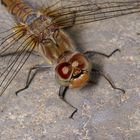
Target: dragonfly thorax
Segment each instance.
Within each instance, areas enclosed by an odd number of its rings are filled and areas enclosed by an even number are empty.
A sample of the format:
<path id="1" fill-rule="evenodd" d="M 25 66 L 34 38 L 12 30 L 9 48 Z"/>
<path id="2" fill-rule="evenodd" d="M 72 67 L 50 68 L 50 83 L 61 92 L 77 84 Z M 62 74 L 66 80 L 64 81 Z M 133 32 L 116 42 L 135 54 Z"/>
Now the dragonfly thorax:
<path id="1" fill-rule="evenodd" d="M 39 51 L 44 58 L 51 64 L 55 64 L 59 61 L 60 57 L 64 56 L 64 54 L 68 52 L 72 52 L 75 51 L 75 47 L 74 47 L 73 43 L 67 34 L 62 30 L 58 29 L 59 30 L 55 30 L 52 34 L 52 35 L 48 37 L 48 35 L 40 44 Z"/>
<path id="2" fill-rule="evenodd" d="M 35 19 L 33 19 L 35 20 L 30 23 L 32 24 L 29 24 L 29 30 L 28 28 L 29 34 L 33 34 L 34 36 L 38 38 L 39 42 L 41 42 L 46 39 L 52 39 L 53 37 L 54 32 L 59 28 L 55 25 L 53 23 L 52 25 L 51 18 L 46 16 L 41 15 Z"/>

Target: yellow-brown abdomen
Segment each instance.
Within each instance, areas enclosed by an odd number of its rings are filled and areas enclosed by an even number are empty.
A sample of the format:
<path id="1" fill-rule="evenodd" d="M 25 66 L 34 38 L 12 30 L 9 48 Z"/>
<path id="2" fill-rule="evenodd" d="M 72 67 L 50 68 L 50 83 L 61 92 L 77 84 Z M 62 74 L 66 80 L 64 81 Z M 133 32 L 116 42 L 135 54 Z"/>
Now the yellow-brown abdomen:
<path id="1" fill-rule="evenodd" d="M 32 8 L 31 7 L 20 0 L 1 0 L 1 3 L 7 8 L 9 12 L 15 16 L 16 16 L 16 19 L 19 19 L 20 22 L 26 23 L 28 19 L 28 16 L 32 15 L 34 13 Z"/>

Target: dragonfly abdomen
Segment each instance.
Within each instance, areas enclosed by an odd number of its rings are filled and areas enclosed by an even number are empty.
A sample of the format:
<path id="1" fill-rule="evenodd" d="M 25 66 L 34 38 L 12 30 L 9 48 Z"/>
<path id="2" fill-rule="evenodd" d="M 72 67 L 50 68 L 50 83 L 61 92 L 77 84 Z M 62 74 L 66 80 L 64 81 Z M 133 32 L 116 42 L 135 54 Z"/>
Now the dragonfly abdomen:
<path id="1" fill-rule="evenodd" d="M 20 0 L 1 0 L 1 2 L 8 10 L 11 14 L 15 16 L 17 20 L 24 23 L 29 22 L 30 22 L 30 20 L 34 19 L 36 15 L 34 12 L 33 8 L 26 4 Z"/>

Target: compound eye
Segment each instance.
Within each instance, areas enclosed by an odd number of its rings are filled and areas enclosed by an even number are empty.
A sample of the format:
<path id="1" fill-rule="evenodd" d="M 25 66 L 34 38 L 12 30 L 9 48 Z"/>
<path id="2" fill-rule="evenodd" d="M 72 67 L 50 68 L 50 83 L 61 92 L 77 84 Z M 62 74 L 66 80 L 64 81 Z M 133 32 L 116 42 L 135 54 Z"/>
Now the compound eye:
<path id="1" fill-rule="evenodd" d="M 59 76 L 64 79 L 69 79 L 71 75 L 72 69 L 71 65 L 68 63 L 67 62 L 59 64 L 56 68 L 56 71 Z"/>
<path id="2" fill-rule="evenodd" d="M 70 64 L 71 62 L 72 67 L 77 67 L 83 70 L 88 68 L 89 64 L 88 60 L 82 55 L 82 54 L 79 53 L 75 54 L 70 60 Z"/>

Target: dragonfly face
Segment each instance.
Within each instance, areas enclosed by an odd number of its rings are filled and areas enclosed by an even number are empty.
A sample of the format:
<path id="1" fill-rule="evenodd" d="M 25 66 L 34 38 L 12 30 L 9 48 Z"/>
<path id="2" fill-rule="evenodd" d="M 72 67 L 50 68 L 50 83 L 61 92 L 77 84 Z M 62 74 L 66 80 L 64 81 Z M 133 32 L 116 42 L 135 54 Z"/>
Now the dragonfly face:
<path id="1" fill-rule="evenodd" d="M 57 65 L 55 70 L 56 78 L 60 85 L 67 86 L 71 88 L 76 88 L 84 86 L 89 80 L 90 78 L 91 64 L 88 60 L 83 54 L 77 52 L 75 53 L 73 55 L 73 53 L 64 58 L 63 58 L 60 60 L 58 65 Z"/>

